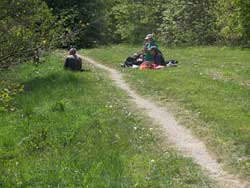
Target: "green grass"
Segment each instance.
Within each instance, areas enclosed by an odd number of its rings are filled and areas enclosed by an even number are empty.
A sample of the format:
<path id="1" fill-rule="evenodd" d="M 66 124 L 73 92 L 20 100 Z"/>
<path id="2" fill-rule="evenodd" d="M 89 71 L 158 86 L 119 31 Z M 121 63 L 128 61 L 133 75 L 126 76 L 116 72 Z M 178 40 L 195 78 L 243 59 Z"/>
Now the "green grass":
<path id="1" fill-rule="evenodd" d="M 153 188 L 205 188 L 214 186 L 197 166 L 189 159 L 180 156 L 170 148 L 162 147 L 163 141 L 150 129 L 151 123 L 146 118 L 132 110 L 132 106 L 128 104 L 127 97 L 124 93 L 112 85 L 105 73 L 86 64 L 84 68 L 90 68 L 91 72 L 75 73 L 62 70 L 63 58 L 57 52 L 46 57 L 43 64 L 38 66 L 27 64 L 0 73 L 1 80 L 5 80 L 11 83 L 24 84 L 24 91 L 17 94 L 11 104 L 14 111 L 0 112 L 0 187 L 56 187 L 121 188 L 129 188 L 133 187 L 142 188 L 148 187 Z"/>
<path id="2" fill-rule="evenodd" d="M 168 48 L 161 48 L 164 54 L 166 59 L 175 59 L 179 60 L 180 64 L 177 68 L 167 68 L 163 70 L 155 71 L 150 70 L 144 71 L 140 71 L 136 69 L 124 69 L 119 66 L 128 56 L 142 49 L 138 46 L 120 45 L 97 49 L 84 50 L 83 54 L 90 56 L 99 61 L 123 72 L 131 86 L 143 95 L 149 97 L 163 105 L 167 105 L 176 115 L 183 125 L 191 127 L 197 135 L 205 141 L 212 152 L 218 156 L 218 160 L 223 162 L 227 167 L 240 173 L 246 178 L 250 178 L 250 50 L 248 49 L 209 47 Z"/>

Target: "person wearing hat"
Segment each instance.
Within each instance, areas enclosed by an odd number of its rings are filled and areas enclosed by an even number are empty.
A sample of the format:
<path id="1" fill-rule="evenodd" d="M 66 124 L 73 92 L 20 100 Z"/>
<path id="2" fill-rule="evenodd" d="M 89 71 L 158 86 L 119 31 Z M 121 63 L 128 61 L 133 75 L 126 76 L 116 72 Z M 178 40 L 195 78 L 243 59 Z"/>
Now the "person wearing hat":
<path id="1" fill-rule="evenodd" d="M 144 61 L 140 66 L 140 70 L 151 69 L 160 69 L 166 66 L 164 58 L 162 54 L 162 53 L 159 52 L 157 46 L 151 46 L 149 50 L 151 55 L 153 58 L 153 60 L 151 61 Z"/>
<path id="2" fill-rule="evenodd" d="M 148 34 L 144 39 L 144 61 L 147 62 L 154 62 L 154 58 L 150 52 L 150 50 L 152 46 L 156 47 L 156 50 L 160 53 L 161 53 L 158 47 L 158 46 L 155 41 L 153 37 L 153 34 Z"/>
<path id="3" fill-rule="evenodd" d="M 162 53 L 159 52 L 157 46 L 151 46 L 150 51 L 151 55 L 152 55 L 154 60 L 154 64 L 157 66 L 165 66 L 166 64 L 165 65 L 165 60 L 162 54 Z"/>
<path id="4" fill-rule="evenodd" d="M 75 71 L 83 71 L 82 66 L 82 61 L 81 57 L 80 57 L 76 54 L 76 50 L 75 48 L 71 48 L 69 51 L 69 56 L 67 56 L 67 58 L 65 60 L 64 67 L 65 69 L 69 69 Z"/>

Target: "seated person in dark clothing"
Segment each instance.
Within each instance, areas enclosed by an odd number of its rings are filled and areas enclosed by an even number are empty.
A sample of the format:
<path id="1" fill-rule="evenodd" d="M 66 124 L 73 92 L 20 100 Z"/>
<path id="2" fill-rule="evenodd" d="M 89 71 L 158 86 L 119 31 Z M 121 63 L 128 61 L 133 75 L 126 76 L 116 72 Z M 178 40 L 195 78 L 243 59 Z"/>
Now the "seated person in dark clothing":
<path id="1" fill-rule="evenodd" d="M 82 61 L 81 56 L 80 58 L 77 54 L 76 56 L 76 50 L 75 48 L 71 48 L 69 52 L 69 56 L 65 59 L 64 68 L 67 69 L 68 69 L 76 71 L 83 71 L 82 66 Z"/>
<path id="2" fill-rule="evenodd" d="M 159 49 L 155 46 L 153 46 L 150 48 L 150 52 L 154 59 L 154 64 L 164 66 L 166 66 L 166 64 L 163 56 L 161 52 L 157 50 Z"/>
<path id="3" fill-rule="evenodd" d="M 136 53 L 132 56 L 128 57 L 124 63 L 120 65 L 122 66 L 120 67 L 133 67 L 133 65 L 139 66 L 141 66 L 139 65 L 143 63 L 143 59 L 144 55 L 143 53 Z"/>

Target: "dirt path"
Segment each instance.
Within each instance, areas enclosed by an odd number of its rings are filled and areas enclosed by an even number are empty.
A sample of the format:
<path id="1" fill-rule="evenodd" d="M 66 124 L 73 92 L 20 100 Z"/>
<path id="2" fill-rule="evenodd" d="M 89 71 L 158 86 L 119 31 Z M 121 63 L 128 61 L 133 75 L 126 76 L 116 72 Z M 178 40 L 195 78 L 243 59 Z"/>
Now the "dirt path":
<path id="1" fill-rule="evenodd" d="M 203 168 L 208 171 L 209 175 L 218 183 L 219 187 L 228 188 L 250 188 L 250 185 L 242 182 L 236 177 L 224 171 L 219 164 L 208 152 L 203 142 L 197 138 L 193 136 L 190 130 L 178 124 L 173 115 L 164 108 L 158 106 L 153 102 L 149 100 L 144 98 L 131 89 L 128 85 L 123 78 L 122 74 L 118 71 L 98 63 L 90 58 L 83 57 L 83 59 L 96 66 L 109 72 L 112 79 L 118 87 L 127 92 L 133 102 L 141 109 L 146 112 L 146 114 L 161 126 L 165 132 L 170 143 L 174 144 L 178 150 L 184 155 L 190 157 L 198 164 Z"/>

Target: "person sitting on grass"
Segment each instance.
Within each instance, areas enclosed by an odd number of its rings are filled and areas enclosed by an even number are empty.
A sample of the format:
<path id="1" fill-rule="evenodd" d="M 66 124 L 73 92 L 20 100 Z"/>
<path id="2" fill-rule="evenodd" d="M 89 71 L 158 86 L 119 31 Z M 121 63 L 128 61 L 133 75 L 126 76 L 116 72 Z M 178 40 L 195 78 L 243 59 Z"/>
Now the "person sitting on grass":
<path id="1" fill-rule="evenodd" d="M 143 62 L 144 54 L 142 53 L 135 53 L 134 55 L 127 58 L 125 62 L 121 64 L 121 67 L 135 67 L 133 68 L 140 66 Z"/>
<path id="2" fill-rule="evenodd" d="M 161 52 L 158 47 L 158 46 L 155 41 L 153 37 L 153 34 L 149 34 L 145 37 L 144 42 L 144 61 L 147 62 L 154 62 L 154 58 L 150 51 L 151 47 L 154 46 L 156 47 L 158 52 L 161 53 Z"/>
<path id="3" fill-rule="evenodd" d="M 153 63 L 156 68 L 162 68 L 163 66 L 172 67 L 177 67 L 178 62 L 177 60 L 173 60 L 165 61 L 165 60 L 162 53 L 159 52 L 156 46 L 152 46 L 150 49 L 150 52 L 151 54 L 154 58 L 154 63 Z"/>
<path id="4" fill-rule="evenodd" d="M 81 72 L 83 71 L 82 66 L 82 61 L 81 57 L 80 57 L 76 54 L 76 50 L 75 48 L 71 48 L 69 51 L 69 56 L 65 59 L 64 68 L 67 69 L 75 71 L 81 71 Z"/>
<path id="5" fill-rule="evenodd" d="M 157 65 L 155 66 L 166 66 L 165 60 L 162 54 L 162 53 L 159 52 L 157 46 L 151 46 L 150 51 L 150 52 L 153 57 L 153 63 Z"/>
<path id="6" fill-rule="evenodd" d="M 150 69 L 160 69 L 165 67 L 166 65 L 164 58 L 162 54 L 162 53 L 159 52 L 156 46 L 151 46 L 149 50 L 150 54 L 152 55 L 153 61 L 144 61 L 140 66 L 140 70 L 144 70 L 149 68 Z"/>

